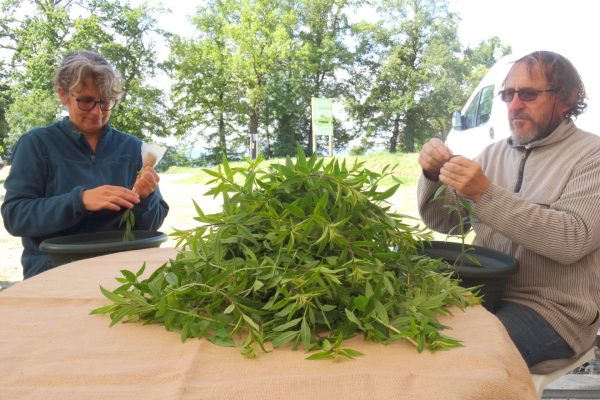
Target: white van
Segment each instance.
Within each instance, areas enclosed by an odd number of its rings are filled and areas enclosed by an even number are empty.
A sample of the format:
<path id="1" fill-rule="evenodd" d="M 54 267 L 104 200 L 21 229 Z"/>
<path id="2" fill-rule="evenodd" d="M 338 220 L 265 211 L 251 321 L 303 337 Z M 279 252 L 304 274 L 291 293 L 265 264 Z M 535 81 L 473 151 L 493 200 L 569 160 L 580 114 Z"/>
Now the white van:
<path id="1" fill-rule="evenodd" d="M 452 150 L 453 154 L 473 158 L 479 154 L 487 145 L 510 136 L 507 107 L 498 94 L 509 71 L 514 62 L 522 56 L 518 55 L 508 55 L 499 60 L 488 72 L 475 89 L 460 113 L 456 111 L 453 116 L 453 126 L 446 138 L 446 145 Z M 600 85 L 591 80 L 586 82 L 586 78 L 577 62 L 584 61 L 583 67 L 591 66 L 591 62 L 585 63 L 586 59 L 576 61 L 571 59 L 581 76 L 588 96 L 588 108 L 575 122 L 579 128 L 593 133 L 600 134 L 600 109 L 593 107 L 594 93 L 600 94 Z M 598 65 L 595 61 L 592 65 Z"/>

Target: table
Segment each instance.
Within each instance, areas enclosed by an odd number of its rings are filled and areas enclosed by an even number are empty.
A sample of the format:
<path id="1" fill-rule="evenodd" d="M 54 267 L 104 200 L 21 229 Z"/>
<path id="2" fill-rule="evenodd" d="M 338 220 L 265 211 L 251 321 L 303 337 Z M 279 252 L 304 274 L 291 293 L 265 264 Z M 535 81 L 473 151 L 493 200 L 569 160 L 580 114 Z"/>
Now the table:
<path id="1" fill-rule="evenodd" d="M 121 268 L 137 271 L 145 260 L 148 273 L 177 255 L 173 248 L 156 248 L 119 253 L 66 264 L 8 288 L 0 293 L 0 398 L 33 400 L 156 399 L 437 399 L 451 400 L 480 399 L 524 400 L 537 398 L 528 370 L 499 321 L 482 307 L 472 307 L 463 312 L 456 310 L 453 317 L 445 317 L 441 320 L 452 328 L 446 333 L 464 342 L 464 347 L 435 353 L 425 352 L 419 354 L 412 345 L 402 342 L 385 346 L 354 338 L 346 344 L 366 354 L 354 360 L 330 361 L 306 361 L 304 352 L 281 348 L 267 354 L 261 352 L 256 359 L 244 359 L 235 348 L 218 347 L 205 340 L 191 339 L 182 344 L 178 332 L 167 332 L 161 325 L 121 324 L 109 327 L 110 319 L 105 315 L 89 315 L 90 310 L 109 303 L 99 291 L 99 285 L 109 289 L 117 288 Z"/>

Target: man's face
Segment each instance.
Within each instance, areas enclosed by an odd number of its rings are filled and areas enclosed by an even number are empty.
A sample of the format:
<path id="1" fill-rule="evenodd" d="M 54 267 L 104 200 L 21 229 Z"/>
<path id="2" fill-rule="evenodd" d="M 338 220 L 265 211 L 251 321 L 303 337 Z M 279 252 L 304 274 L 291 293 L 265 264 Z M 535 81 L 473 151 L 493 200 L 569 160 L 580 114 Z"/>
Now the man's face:
<path id="1" fill-rule="evenodd" d="M 549 135 L 560 123 L 564 118 L 564 113 L 570 108 L 557 98 L 555 92 L 546 90 L 553 89 L 541 72 L 538 65 L 534 65 L 530 70 L 524 61 L 514 65 L 507 77 L 504 88 L 505 92 L 533 89 L 538 91 L 537 96 L 534 100 L 528 101 L 522 99 L 519 93 L 514 93 L 513 99 L 507 102 L 509 123 L 511 129 L 513 142 L 522 145 L 526 144 Z"/>

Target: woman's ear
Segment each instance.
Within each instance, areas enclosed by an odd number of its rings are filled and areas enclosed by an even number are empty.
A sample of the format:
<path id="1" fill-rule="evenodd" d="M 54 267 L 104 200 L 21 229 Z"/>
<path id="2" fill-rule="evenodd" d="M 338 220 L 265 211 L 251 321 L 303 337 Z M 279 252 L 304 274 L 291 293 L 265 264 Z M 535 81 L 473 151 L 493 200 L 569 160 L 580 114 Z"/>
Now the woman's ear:
<path id="1" fill-rule="evenodd" d="M 61 86 L 58 86 L 57 90 L 59 98 L 62 104 L 65 105 L 67 104 L 69 95 L 64 90 Z"/>

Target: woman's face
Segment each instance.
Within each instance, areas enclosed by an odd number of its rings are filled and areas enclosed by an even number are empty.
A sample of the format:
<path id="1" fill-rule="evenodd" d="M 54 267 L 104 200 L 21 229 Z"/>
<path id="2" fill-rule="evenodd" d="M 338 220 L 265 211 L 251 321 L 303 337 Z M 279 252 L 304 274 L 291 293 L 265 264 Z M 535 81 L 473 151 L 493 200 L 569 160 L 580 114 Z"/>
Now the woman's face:
<path id="1" fill-rule="evenodd" d="M 57 90 L 62 104 L 68 108 L 69 118 L 78 131 L 88 135 L 99 135 L 102 129 L 108 122 L 111 111 L 102 111 L 100 103 L 95 103 L 90 111 L 85 111 L 80 108 L 88 109 L 90 102 L 99 101 L 105 102 L 109 104 L 110 99 L 102 99 L 95 84 L 91 78 L 86 78 L 82 85 L 69 93 L 65 92 L 60 86 Z M 84 106 L 87 102 L 88 107 Z M 80 104 L 78 106 L 78 99 Z"/>

